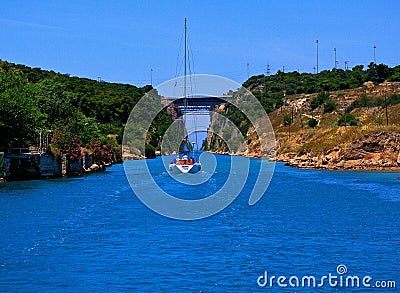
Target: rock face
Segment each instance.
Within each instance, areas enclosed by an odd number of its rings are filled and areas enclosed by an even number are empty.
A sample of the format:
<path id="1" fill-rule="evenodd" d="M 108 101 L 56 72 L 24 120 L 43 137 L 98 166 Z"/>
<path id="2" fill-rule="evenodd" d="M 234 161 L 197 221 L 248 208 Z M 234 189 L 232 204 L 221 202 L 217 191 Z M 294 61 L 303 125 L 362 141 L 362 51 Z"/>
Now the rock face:
<path id="1" fill-rule="evenodd" d="M 384 132 L 377 132 L 365 134 L 363 137 L 348 144 L 337 146 L 320 154 L 316 155 L 308 153 L 304 154 L 287 154 L 278 156 L 278 160 L 286 162 L 289 166 L 304 168 L 335 169 L 376 170 L 400 170 L 400 132 L 394 132 L 386 131 Z"/>
<path id="2" fill-rule="evenodd" d="M 284 106 L 268 115 L 275 132 L 276 136 L 270 136 L 264 132 L 255 132 L 251 126 L 245 136 L 245 142 L 240 142 L 239 147 L 233 150 L 226 146 L 221 138 L 224 134 L 229 133 L 230 128 L 227 124 L 217 125 L 213 134 L 209 134 L 206 145 L 208 150 L 218 153 L 251 157 L 267 157 L 273 160 L 286 162 L 288 165 L 301 168 L 373 170 L 400 170 L 400 133 L 399 128 L 400 114 L 400 104 L 389 107 L 389 118 L 392 124 L 388 127 L 383 127 L 382 122 L 385 115 L 383 107 L 357 108 L 351 111 L 361 124 L 356 128 L 337 127 L 337 122 L 342 112 L 352 104 L 363 96 L 373 99 L 382 99 L 393 94 L 400 94 L 400 82 L 383 83 L 376 85 L 371 82 L 367 82 L 360 88 L 331 92 L 330 97 L 336 102 L 338 110 L 331 113 L 322 113 L 322 109 L 311 112 L 310 101 L 319 95 L 318 93 L 287 96 L 283 100 Z M 291 111 L 295 114 L 291 136 L 282 122 L 284 116 Z M 322 124 L 316 129 L 310 129 L 304 122 L 304 118 L 316 117 Z M 216 110 L 223 114 L 227 111 L 222 105 Z M 256 88 L 251 88 L 248 90 L 263 90 L 262 83 Z M 229 138 L 235 140 L 238 135 L 232 132 Z M 262 120 L 255 123 L 263 124 Z"/>

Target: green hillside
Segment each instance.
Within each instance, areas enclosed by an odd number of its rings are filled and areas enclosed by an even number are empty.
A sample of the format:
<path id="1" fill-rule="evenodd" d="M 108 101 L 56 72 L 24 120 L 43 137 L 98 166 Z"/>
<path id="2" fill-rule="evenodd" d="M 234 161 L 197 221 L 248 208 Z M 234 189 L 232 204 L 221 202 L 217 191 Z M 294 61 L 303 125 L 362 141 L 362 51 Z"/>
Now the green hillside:
<path id="1" fill-rule="evenodd" d="M 105 144 L 117 149 L 122 140 L 123 128 L 131 111 L 139 99 L 153 87 L 149 86 L 139 87 L 127 84 L 100 82 L 86 78 L 72 77 L 68 75 L 15 64 L 0 60 L 0 149 L 37 145 L 38 131 L 51 130 L 54 144 L 61 148 L 67 148 L 73 141 L 81 147 L 86 148 L 92 148 L 95 143 Z M 148 140 L 151 149 L 159 147 L 159 137 L 158 130 L 171 123 L 172 119 L 164 110 L 155 121 Z"/>
<path id="2" fill-rule="evenodd" d="M 243 83 L 244 87 L 250 90 L 263 106 L 267 113 L 270 113 L 281 108 L 288 99 L 294 100 L 307 95 L 314 95 L 318 94 L 311 102 L 311 110 L 320 109 L 325 113 L 330 113 L 337 109 L 336 101 L 332 100 L 329 93 L 334 92 L 342 92 L 361 87 L 368 81 L 377 84 L 384 82 L 396 82 L 400 81 L 400 65 L 392 68 L 384 64 L 378 64 L 370 63 L 366 69 L 362 65 L 358 65 L 349 70 L 338 69 L 326 70 L 317 74 L 293 72 L 286 72 L 278 71 L 276 74 L 267 76 L 263 75 L 253 76 Z M 233 109 L 233 106 L 228 105 L 224 114 L 238 126 L 245 135 L 250 126 L 250 122 L 243 118 L 241 113 Z M 383 97 L 374 97 L 374 100 L 368 97 L 359 95 L 360 102 L 352 104 L 347 110 L 349 112 L 359 107 L 375 105 L 380 106 L 384 104 Z M 391 104 L 395 104 L 397 97 L 388 97 Z"/>

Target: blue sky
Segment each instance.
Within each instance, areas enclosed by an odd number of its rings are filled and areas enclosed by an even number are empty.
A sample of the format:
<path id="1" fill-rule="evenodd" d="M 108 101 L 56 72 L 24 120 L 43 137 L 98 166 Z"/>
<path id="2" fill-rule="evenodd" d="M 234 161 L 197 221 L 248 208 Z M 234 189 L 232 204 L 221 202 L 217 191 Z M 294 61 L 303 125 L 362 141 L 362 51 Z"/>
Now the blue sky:
<path id="1" fill-rule="evenodd" d="M 349 61 L 349 67 L 373 61 L 373 47 L 376 43 L 377 63 L 384 63 L 393 66 L 400 64 L 400 1 L 306 1 L 121 1 L 40 1 L 2 0 L 0 12 L 0 59 L 78 76 L 115 82 L 128 83 L 140 86 L 150 83 L 150 69 L 153 68 L 153 86 L 176 76 L 177 61 L 183 30 L 183 19 L 187 16 L 190 42 L 193 55 L 193 72 L 220 75 L 241 83 L 247 79 L 247 67 L 250 75 L 265 73 L 266 65 L 270 64 L 271 74 L 285 66 L 285 71 L 313 72 L 316 61 L 316 48 L 315 39 L 319 39 L 319 70 L 330 69 L 335 65 L 333 48 L 337 47 L 337 58 L 340 68 L 344 68 L 344 61 Z"/>

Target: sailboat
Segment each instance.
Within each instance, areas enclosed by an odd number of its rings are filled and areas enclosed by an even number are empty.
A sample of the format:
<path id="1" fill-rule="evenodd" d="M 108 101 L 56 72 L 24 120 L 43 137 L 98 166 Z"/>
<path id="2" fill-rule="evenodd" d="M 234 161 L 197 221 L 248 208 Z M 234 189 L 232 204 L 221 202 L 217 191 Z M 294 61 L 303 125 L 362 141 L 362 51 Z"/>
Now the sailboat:
<path id="1" fill-rule="evenodd" d="M 169 164 L 169 172 L 194 173 L 198 173 L 201 169 L 201 164 L 195 156 L 194 149 L 195 142 L 192 142 L 192 150 L 193 154 L 191 156 L 191 152 L 188 147 L 189 143 L 187 139 L 185 138 L 181 153 L 176 156 Z M 184 24 L 184 95 L 183 100 L 184 98 L 184 127 L 186 127 L 187 103 L 187 93 L 186 89 L 187 85 L 187 79 L 186 81 L 187 73 L 187 22 L 185 17 Z"/>
<path id="2" fill-rule="evenodd" d="M 186 144 L 184 144 L 182 149 L 182 153 L 177 156 L 177 157 L 173 159 L 169 165 L 169 171 L 171 172 L 192 173 L 196 173 L 200 171 L 201 169 L 201 164 L 196 158 L 194 155 L 192 156 L 189 154 L 191 153 L 189 149 Z"/>

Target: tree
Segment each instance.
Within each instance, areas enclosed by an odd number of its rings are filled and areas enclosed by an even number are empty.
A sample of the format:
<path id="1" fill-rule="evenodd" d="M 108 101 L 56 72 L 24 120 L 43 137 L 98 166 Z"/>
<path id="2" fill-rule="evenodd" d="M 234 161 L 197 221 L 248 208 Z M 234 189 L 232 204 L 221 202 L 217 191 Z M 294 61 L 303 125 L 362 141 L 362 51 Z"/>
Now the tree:
<path id="1" fill-rule="evenodd" d="M 349 113 L 345 113 L 339 118 L 338 123 L 339 126 L 344 126 L 348 125 L 352 126 L 356 126 L 358 125 L 358 121 L 357 120 L 354 116 Z"/>
<path id="2" fill-rule="evenodd" d="M 35 129 L 41 128 L 40 127 L 43 116 L 29 99 L 25 99 L 24 92 L 14 91 L 8 91 L 0 95 L 0 135 L 1 139 L 0 143 L 0 147 L 24 147 L 34 143 Z"/>
<path id="3" fill-rule="evenodd" d="M 155 148 L 151 145 L 149 144 L 145 144 L 145 154 L 146 158 L 155 158 L 156 156 L 155 152 Z"/>
<path id="4" fill-rule="evenodd" d="M 76 98 L 74 94 L 67 91 L 63 85 L 50 79 L 46 79 L 32 85 L 28 83 L 27 87 L 32 94 L 32 97 L 40 110 L 46 117 L 46 123 L 48 128 L 55 124 L 66 125 L 70 120 L 75 120 L 78 110 L 76 107 Z"/>
<path id="5" fill-rule="evenodd" d="M 35 130 L 44 126 L 45 116 L 41 113 L 32 99 L 32 94 L 26 89 L 23 77 L 21 77 L 19 72 L 6 72 L 0 69 L 0 148 L 17 147 L 25 147 L 35 143 Z"/>
<path id="6" fill-rule="evenodd" d="M 378 65 L 372 62 L 368 65 L 367 75 L 367 79 L 375 83 L 380 83 L 384 81 L 393 74 L 393 70 L 386 65 L 384 64 L 380 64 Z"/>
<path id="7" fill-rule="evenodd" d="M 400 95 L 398 94 L 394 94 L 390 96 L 387 100 L 387 105 L 394 105 L 400 103 Z"/>
<path id="8" fill-rule="evenodd" d="M 310 102 L 310 106 L 312 110 L 313 110 L 317 109 L 320 105 L 319 99 L 317 97 L 313 98 Z"/>
<path id="9" fill-rule="evenodd" d="M 285 115 L 283 119 L 283 124 L 286 126 L 290 126 L 292 124 L 292 120 L 290 116 L 289 115 Z"/>
<path id="10" fill-rule="evenodd" d="M 324 111 L 322 112 L 326 113 L 330 113 L 337 109 L 335 108 L 337 107 L 336 103 L 333 99 L 329 97 L 326 101 L 325 99 L 324 105 L 323 103 Z"/>
<path id="11" fill-rule="evenodd" d="M 314 127 L 318 126 L 318 120 L 317 120 L 314 118 L 309 118 L 308 122 L 308 126 L 312 128 L 316 128 Z"/>
<path id="12" fill-rule="evenodd" d="M 290 137 L 290 126 L 292 123 L 292 119 L 289 115 L 285 115 L 283 119 L 283 124 L 286 126 L 288 126 L 289 134 L 289 139 Z"/>
<path id="13" fill-rule="evenodd" d="M 330 94 L 327 92 L 320 92 L 317 97 L 313 98 L 310 103 L 310 106 L 312 110 L 314 110 L 325 103 L 327 101 L 330 99 Z M 336 103 L 335 106 L 336 108 Z M 330 106 L 332 106 L 331 104 Z"/>

